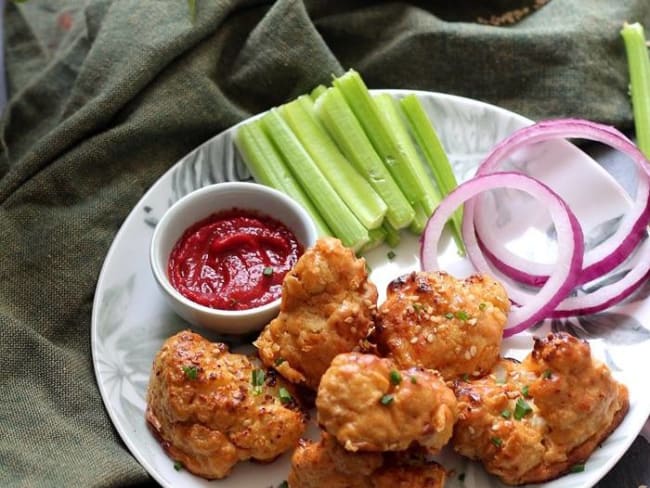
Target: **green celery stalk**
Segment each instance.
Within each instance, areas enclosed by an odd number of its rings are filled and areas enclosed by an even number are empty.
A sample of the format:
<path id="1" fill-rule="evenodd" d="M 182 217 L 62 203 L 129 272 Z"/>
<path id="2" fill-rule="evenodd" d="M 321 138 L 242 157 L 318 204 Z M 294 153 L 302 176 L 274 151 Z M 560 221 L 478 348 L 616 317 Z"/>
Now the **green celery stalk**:
<path id="1" fill-rule="evenodd" d="M 298 181 L 336 237 L 340 239 L 344 245 L 357 251 L 369 241 L 368 231 L 359 221 L 342 200 L 314 162 L 293 132 L 280 115 L 278 110 L 274 108 L 261 118 L 263 127 L 286 162 L 292 173 Z"/>
<path id="2" fill-rule="evenodd" d="M 410 231 L 418 235 L 422 233 L 431 214 L 431 212 L 426 211 L 422 203 L 418 202 L 414 207 L 415 211 L 415 216 L 409 227 Z"/>
<path id="3" fill-rule="evenodd" d="M 400 229 L 409 225 L 414 216 L 414 211 L 408 201 L 374 149 L 370 141 L 339 90 L 335 87 L 330 87 L 326 92 L 319 96 L 314 106 L 317 115 L 345 156 L 365 178 L 386 203 L 387 207 L 386 218 L 394 228 Z"/>
<path id="4" fill-rule="evenodd" d="M 437 134 L 419 99 L 412 93 L 401 99 L 400 104 L 406 116 L 413 134 L 426 160 L 441 193 L 445 196 L 455 189 L 457 185 L 457 181 L 447 155 Z M 458 209 L 454 214 L 451 220 L 451 228 L 454 239 L 460 252 L 464 252 L 461 230 L 462 226 L 462 210 Z"/>
<path id="5" fill-rule="evenodd" d="M 395 248 L 399 245 L 401 238 L 398 230 L 393 227 L 390 223 L 386 221 L 382 226 L 386 233 L 385 241 L 391 248 Z"/>
<path id="6" fill-rule="evenodd" d="M 640 23 L 629 24 L 625 23 L 621 31 L 627 55 L 634 120 L 637 144 L 646 157 L 650 158 L 650 60 L 643 27 Z"/>
<path id="7" fill-rule="evenodd" d="M 377 247 L 383 243 L 386 239 L 386 235 L 387 233 L 383 226 L 376 228 L 368 231 L 370 240 L 361 250 L 361 254 L 362 254 Z"/>
<path id="8" fill-rule="evenodd" d="M 235 134 L 234 142 L 245 163 L 256 181 L 262 184 L 279 190 L 291 197 L 309 213 L 316 226 L 319 236 L 332 236 L 332 232 L 293 176 L 292 176 L 281 157 L 262 128 L 260 119 L 241 125 Z"/>
<path id="9" fill-rule="evenodd" d="M 310 97 L 311 97 L 313 101 L 317 100 L 319 96 L 323 94 L 327 89 L 327 87 L 321 84 L 315 87 L 310 93 Z"/>
<path id="10" fill-rule="evenodd" d="M 373 97 L 379 109 L 381 117 L 385 126 L 391 128 L 396 141 L 400 150 L 409 161 L 409 165 L 413 173 L 421 187 L 423 195 L 419 203 L 425 213 L 425 221 L 431 215 L 440 202 L 440 193 L 434 184 L 423 163 L 421 158 L 418 153 L 395 99 L 387 93 L 383 93 Z M 415 208 L 417 216 L 418 209 Z"/>
<path id="11" fill-rule="evenodd" d="M 367 229 L 375 229 L 381 225 L 388 207 L 371 186 L 341 153 L 336 145 L 315 115 L 312 101 L 309 96 L 303 95 L 297 99 L 280 107 L 279 112 L 313 160 L 339 196 Z"/>
<path id="12" fill-rule="evenodd" d="M 409 158 L 394 130 L 386 121 L 358 72 L 350 70 L 333 81 L 334 86 L 340 89 L 346 101 L 361 124 L 372 144 L 404 194 L 412 205 L 426 199 L 423 183 L 418 177 L 413 162 Z"/>

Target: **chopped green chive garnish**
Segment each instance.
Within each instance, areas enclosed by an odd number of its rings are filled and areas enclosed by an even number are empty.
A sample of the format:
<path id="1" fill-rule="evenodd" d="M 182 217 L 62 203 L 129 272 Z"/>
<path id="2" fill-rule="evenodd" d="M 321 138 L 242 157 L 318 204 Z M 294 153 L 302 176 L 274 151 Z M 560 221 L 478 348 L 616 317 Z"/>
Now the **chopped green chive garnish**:
<path id="1" fill-rule="evenodd" d="M 419 312 L 423 309 L 423 305 L 417 302 L 415 303 L 413 303 L 412 306 L 414 310 L 417 314 Z"/>
<path id="2" fill-rule="evenodd" d="M 552 373 L 552 372 L 549 368 L 542 373 L 542 378 L 545 379 L 549 379 L 551 377 Z"/>
<path id="3" fill-rule="evenodd" d="M 528 397 L 529 395 L 529 385 L 526 385 L 521 388 L 521 393 L 525 396 L 523 397 Z"/>
<path id="4" fill-rule="evenodd" d="M 198 368 L 195 366 L 182 366 L 182 369 L 188 379 L 193 380 L 197 379 L 198 375 Z"/>
<path id="5" fill-rule="evenodd" d="M 272 276 L 274 271 L 272 267 L 270 266 L 268 266 L 263 269 L 263 275 L 268 277 Z"/>
<path id="6" fill-rule="evenodd" d="M 469 375 L 466 373 L 465 372 L 462 376 L 462 380 L 466 382 L 469 381 Z"/>
<path id="7" fill-rule="evenodd" d="M 417 384 L 417 378 L 415 376 L 411 376 L 410 379 L 411 383 L 413 384 Z"/>
<path id="8" fill-rule="evenodd" d="M 492 437 L 491 440 L 492 444 L 496 446 L 497 447 L 501 447 L 503 443 L 502 439 L 498 437 Z"/>
<path id="9" fill-rule="evenodd" d="M 278 394 L 280 399 L 280 400 L 284 405 L 293 401 L 293 398 L 286 388 L 280 386 Z"/>
<path id="10" fill-rule="evenodd" d="M 285 363 L 285 359 L 281 357 L 279 357 L 275 360 L 274 364 L 277 366 L 281 365 L 284 361 Z"/>
<path id="11" fill-rule="evenodd" d="M 455 315 L 458 319 L 463 321 L 468 320 L 469 316 L 465 311 L 459 310 L 461 311 L 457 311 Z"/>
<path id="12" fill-rule="evenodd" d="M 570 468 L 570 472 L 572 473 L 576 473 L 583 472 L 585 469 L 585 464 L 575 464 Z"/>
<path id="13" fill-rule="evenodd" d="M 401 374 L 396 370 L 391 370 L 390 373 L 390 380 L 392 384 L 397 385 L 401 383 L 402 379 Z"/>
<path id="14" fill-rule="evenodd" d="M 394 395 L 386 394 L 381 397 L 380 402 L 383 405 L 388 405 L 392 403 L 394 399 L 393 396 Z"/>
<path id="15" fill-rule="evenodd" d="M 446 318 L 451 320 L 452 319 L 454 318 L 454 314 L 450 312 L 448 312 L 445 316 Z"/>
<path id="16" fill-rule="evenodd" d="M 518 398 L 515 406 L 514 417 L 516 420 L 520 420 L 526 415 L 532 412 L 534 410 L 530 406 L 522 397 Z"/>
<path id="17" fill-rule="evenodd" d="M 479 310 L 483 311 L 487 308 L 487 304 L 485 302 L 481 302 L 479 305 Z"/>
<path id="18" fill-rule="evenodd" d="M 509 419 L 511 416 L 512 415 L 510 410 L 508 409 L 504 409 L 501 413 L 500 415 L 504 418 L 507 419 Z"/>
<path id="19" fill-rule="evenodd" d="M 253 369 L 251 377 L 251 382 L 253 387 L 254 395 L 258 395 L 261 393 L 265 378 L 265 372 L 261 369 Z"/>
<path id="20" fill-rule="evenodd" d="M 175 461 L 173 466 L 176 471 L 180 471 L 183 467 L 183 465 L 181 461 Z"/>
<path id="21" fill-rule="evenodd" d="M 387 257 L 389 260 L 393 260 L 396 256 L 396 254 L 393 250 L 389 251 L 388 250 Z"/>

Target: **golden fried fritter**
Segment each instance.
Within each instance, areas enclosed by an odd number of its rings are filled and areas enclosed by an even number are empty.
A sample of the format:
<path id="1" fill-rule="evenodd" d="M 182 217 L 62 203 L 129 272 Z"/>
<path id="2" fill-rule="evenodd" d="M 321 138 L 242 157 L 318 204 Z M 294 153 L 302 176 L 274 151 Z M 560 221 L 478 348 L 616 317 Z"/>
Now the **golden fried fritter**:
<path id="1" fill-rule="evenodd" d="M 550 334 L 544 339 L 535 339 L 534 349 L 521 364 L 513 360 L 500 360 L 492 375 L 468 382 L 456 381 L 455 388 L 461 410 L 452 441 L 455 450 L 465 456 L 482 461 L 487 471 L 498 476 L 506 483 L 514 485 L 551 480 L 565 473 L 575 464 L 584 462 L 598 445 L 616 428 L 626 414 L 629 405 L 627 388 L 616 382 L 606 365 L 592 359 L 589 344 L 565 333 Z"/>
<path id="2" fill-rule="evenodd" d="M 368 279 L 365 260 L 356 258 L 352 250 L 345 248 L 337 238 L 320 238 L 314 246 L 306 251 L 283 281 L 281 308 L 279 316 L 268 324 L 254 344 L 258 348 L 260 357 L 265 365 L 273 367 L 289 381 L 302 384 L 315 390 L 318 386 L 321 377 L 334 357 L 339 353 L 357 350 L 373 326 L 376 312 L 377 288 Z"/>
<path id="3" fill-rule="evenodd" d="M 400 369 L 416 366 L 438 370 L 448 380 L 465 375 L 479 376 L 489 371 L 498 359 L 502 337 L 510 305 L 506 292 L 501 284 L 485 275 L 474 275 L 463 280 L 459 280 L 444 272 L 414 272 L 395 279 L 388 285 L 386 301 L 380 306 L 375 339 L 381 353 L 395 360 Z"/>
<path id="4" fill-rule="evenodd" d="M 419 368 L 399 370 L 392 360 L 368 354 L 346 353 L 337 356 L 323 376 L 317 392 L 316 403 L 319 424 L 349 451 L 400 451 L 417 444 L 433 453 L 439 450 L 450 439 L 457 414 L 456 399 L 452 391 L 436 371 Z"/>
<path id="5" fill-rule="evenodd" d="M 340 446 L 332 436 L 323 431 L 320 442 L 302 441 L 292 456 L 292 464 L 288 479 L 289 488 L 320 488 L 325 486 L 329 488 L 443 488 L 447 473 L 439 464 L 431 462 L 414 462 L 381 453 L 358 452 L 354 453 L 347 451 Z"/>
<path id="6" fill-rule="evenodd" d="M 381 453 L 352 453 L 345 450 L 333 438 L 323 431 L 321 439 L 318 443 L 302 440 L 292 455 L 291 469 L 288 478 L 289 488 L 320 488 L 324 486 L 331 488 L 372 488 L 369 476 L 383 464 L 383 457 Z"/>
<path id="7" fill-rule="evenodd" d="M 221 343 L 212 343 L 195 333 L 184 331 L 169 338 L 163 345 L 155 358 L 148 390 L 146 420 L 171 458 L 181 462 L 188 471 L 208 479 L 224 478 L 237 462 L 248 459 L 271 461 L 283 452 L 296 446 L 306 427 L 306 417 L 299 408 L 291 386 L 284 384 L 276 374 L 256 367 L 249 357 L 228 352 L 227 346 Z"/>

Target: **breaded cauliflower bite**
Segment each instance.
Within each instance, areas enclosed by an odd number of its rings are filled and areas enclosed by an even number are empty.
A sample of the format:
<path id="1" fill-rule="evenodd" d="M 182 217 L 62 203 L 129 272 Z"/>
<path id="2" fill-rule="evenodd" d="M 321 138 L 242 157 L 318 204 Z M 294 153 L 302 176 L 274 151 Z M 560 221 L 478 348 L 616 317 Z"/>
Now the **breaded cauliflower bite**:
<path id="1" fill-rule="evenodd" d="M 459 280 L 444 272 L 414 272 L 395 279 L 388 285 L 386 301 L 379 308 L 375 340 L 381 353 L 393 359 L 400 368 L 418 366 L 437 370 L 448 380 L 467 375 L 480 376 L 488 372 L 499 358 L 501 341 L 510 305 L 505 289 L 500 283 L 485 275 L 475 275 Z"/>
<path id="2" fill-rule="evenodd" d="M 281 306 L 279 316 L 269 323 L 254 343 L 264 364 L 275 369 L 288 380 L 308 387 L 314 390 L 318 387 L 321 377 L 334 357 L 340 353 L 358 350 L 373 327 L 378 294 L 376 287 L 368 278 L 365 259 L 356 257 L 351 249 L 345 248 L 337 238 L 320 238 L 314 246 L 306 251 L 283 281 Z"/>
<path id="3" fill-rule="evenodd" d="M 505 483 L 515 485 L 548 481 L 566 473 L 573 466 L 584 462 L 598 445 L 619 425 L 626 413 L 629 405 L 627 389 L 613 378 L 607 366 L 592 358 L 589 344 L 565 333 L 556 333 L 535 341 L 533 350 L 522 363 L 504 359 L 496 367 L 493 374 L 477 380 L 455 382 L 455 388 L 460 408 L 460 416 L 455 428 L 452 444 L 457 452 L 472 459 L 480 460 L 488 472 L 498 476 Z"/>
<path id="4" fill-rule="evenodd" d="M 321 488 L 325 486 L 329 488 L 443 488 L 447 473 L 438 463 L 410 459 L 407 455 L 400 457 L 381 453 L 359 452 L 355 453 L 347 451 L 329 434 L 323 432 L 320 442 L 303 441 L 294 452 L 288 482 L 290 488 Z"/>
<path id="5" fill-rule="evenodd" d="M 171 458 L 181 463 L 188 471 L 208 479 L 226 477 L 237 462 L 245 460 L 271 461 L 282 453 L 296 446 L 306 427 L 306 416 L 299 408 L 291 386 L 282 382 L 275 372 L 266 371 L 255 365 L 249 357 L 228 352 L 227 346 L 221 343 L 213 343 L 195 333 L 184 331 L 171 337 L 165 342 L 155 358 L 147 396 L 146 420 Z"/>
<path id="6" fill-rule="evenodd" d="M 346 353 L 337 356 L 323 376 L 317 392 L 316 402 L 318 423 L 349 451 L 401 451 L 413 446 L 421 446 L 433 454 L 441 449 L 450 439 L 457 416 L 457 403 L 453 392 L 436 371 L 416 367 L 400 371 L 392 360 L 368 354 Z"/>

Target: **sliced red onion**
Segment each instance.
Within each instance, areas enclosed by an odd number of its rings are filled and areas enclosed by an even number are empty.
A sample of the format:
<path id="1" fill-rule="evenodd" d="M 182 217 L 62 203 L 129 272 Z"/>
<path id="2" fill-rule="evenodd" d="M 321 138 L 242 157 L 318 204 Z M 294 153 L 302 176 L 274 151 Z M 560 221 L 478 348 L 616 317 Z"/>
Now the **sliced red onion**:
<path id="1" fill-rule="evenodd" d="M 439 269 L 437 256 L 439 243 L 446 223 L 458 206 L 466 202 L 471 202 L 474 197 L 488 190 L 504 188 L 511 188 L 523 191 L 538 199 L 548 208 L 558 236 L 558 257 L 552 272 L 544 284 L 535 295 L 527 294 L 505 282 L 504 283 L 510 299 L 522 306 L 514 306 L 509 315 L 504 338 L 524 330 L 550 315 L 556 307 L 575 286 L 581 269 L 584 250 L 583 234 L 577 219 L 571 210 L 559 196 L 544 184 L 526 175 L 510 172 L 504 172 L 478 176 L 460 185 L 442 201 L 429 220 L 422 236 L 420 254 L 422 270 L 433 271 Z M 495 274 L 481 253 L 471 222 L 465 214 L 463 221 L 463 239 L 473 265 L 481 273 Z"/>
<path id="2" fill-rule="evenodd" d="M 572 296 L 564 299 L 552 313 L 552 318 L 557 318 L 591 314 L 600 312 L 620 302 L 629 296 L 641 286 L 648 279 L 650 271 L 650 239 L 646 239 L 634 254 L 628 265 L 621 272 L 627 271 L 624 277 L 613 283 L 603 286 L 592 292 L 582 295 Z"/>
<path id="3" fill-rule="evenodd" d="M 637 166 L 638 184 L 633 204 L 622 220 L 617 230 L 609 239 L 585 253 L 583 269 L 578 280 L 579 284 L 588 282 L 614 269 L 626 260 L 642 239 L 645 229 L 650 222 L 650 163 L 632 142 L 615 128 L 580 119 L 561 119 L 541 122 L 518 130 L 495 147 L 479 167 L 476 174 L 481 175 L 494 172 L 502 161 L 515 151 L 523 146 L 555 138 L 577 138 L 601 142 L 628 155 Z M 535 286 L 543 284 L 551 273 L 554 265 L 544 263 L 534 262 L 510 252 L 486 226 L 487 219 L 481 217 L 482 210 L 477 205 L 477 200 L 472 200 L 465 205 L 464 214 L 474 222 L 483 248 L 498 269 L 508 276 L 522 283 Z"/>

